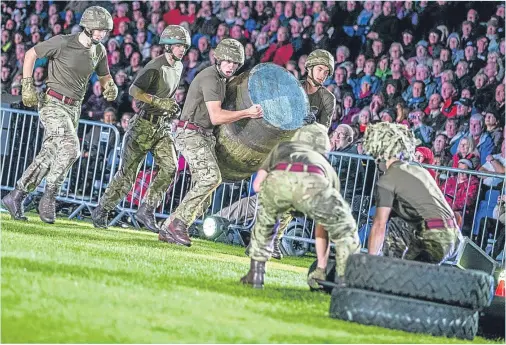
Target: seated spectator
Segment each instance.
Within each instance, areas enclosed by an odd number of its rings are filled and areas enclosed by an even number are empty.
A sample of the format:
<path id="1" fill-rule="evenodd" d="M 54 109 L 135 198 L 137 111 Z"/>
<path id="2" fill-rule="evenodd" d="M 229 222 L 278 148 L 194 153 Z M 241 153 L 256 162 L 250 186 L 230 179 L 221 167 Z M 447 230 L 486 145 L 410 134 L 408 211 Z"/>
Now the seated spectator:
<path id="1" fill-rule="evenodd" d="M 384 55 L 379 59 L 378 66 L 375 72 L 375 75 L 379 80 L 384 81 L 390 77 L 391 76 L 391 72 L 389 68 L 389 59 L 387 55 Z"/>
<path id="2" fill-rule="evenodd" d="M 99 81 L 96 81 L 93 85 L 92 91 L 93 92 L 82 105 L 81 116 L 82 119 L 98 121 L 103 118 L 103 114 L 105 109 L 111 106 L 111 103 L 106 100 L 102 94 L 102 88 Z"/>
<path id="3" fill-rule="evenodd" d="M 483 165 L 486 161 L 486 157 L 492 153 L 494 149 L 494 144 L 492 139 L 489 134 L 484 131 L 485 122 L 482 115 L 478 114 L 475 114 L 471 116 L 469 123 L 469 130 L 461 133 L 461 137 L 467 136 L 471 136 L 473 139 L 480 156 L 480 165 Z M 451 148 L 452 154 L 456 154 L 458 144 L 456 141 Z"/>
<path id="4" fill-rule="evenodd" d="M 353 127 L 355 133 L 354 136 L 355 140 L 361 139 L 365 133 L 368 124 L 370 123 L 371 119 L 371 115 L 370 111 L 368 107 L 364 107 L 355 117 L 353 121 L 353 124 L 352 129 Z"/>
<path id="5" fill-rule="evenodd" d="M 427 123 L 435 132 L 439 132 L 444 129 L 444 125 L 446 121 L 446 117 L 442 114 L 440 109 L 442 104 L 442 97 L 437 93 L 435 93 L 430 96 L 428 104 L 424 111 L 427 116 Z"/>
<path id="6" fill-rule="evenodd" d="M 486 156 L 486 163 L 478 170 L 486 172 L 500 175 L 499 177 L 495 178 L 490 177 L 486 177 L 483 181 L 484 184 L 491 187 L 495 187 L 504 182 L 504 178 L 506 163 L 506 141 L 503 141 L 501 148 L 501 153 L 493 155 Z"/>
<path id="7" fill-rule="evenodd" d="M 414 135 L 416 139 L 420 140 L 421 144 L 422 145 L 429 148 L 432 146 L 432 142 L 434 133 L 431 127 L 425 124 L 425 113 L 420 109 L 416 109 L 409 114 L 409 120 L 412 126 L 412 130 Z"/>
<path id="8" fill-rule="evenodd" d="M 426 108 L 427 102 L 424 92 L 424 81 L 416 80 L 412 85 L 411 94 L 407 96 L 404 100 L 406 101 L 407 105 L 410 109 L 418 109 L 422 110 Z"/>
<path id="9" fill-rule="evenodd" d="M 490 108 L 486 109 L 484 113 L 485 119 L 486 133 L 488 133 L 492 139 L 495 147 L 498 148 L 501 142 L 503 134 L 503 129 L 501 128 L 500 117 L 498 113 L 494 109 L 490 107 Z"/>
<path id="10" fill-rule="evenodd" d="M 453 155 L 451 167 L 457 168 L 460 160 L 462 159 L 466 159 L 472 162 L 475 168 L 479 167 L 480 158 L 477 150 L 476 149 L 474 140 L 470 136 L 465 136 L 460 139 L 458 146 L 457 152 Z"/>
<path id="11" fill-rule="evenodd" d="M 462 216 L 468 215 L 474 212 L 474 208 L 477 198 L 480 181 L 476 176 L 470 175 L 464 172 L 460 172 L 455 176 L 449 177 L 446 182 L 441 184 L 440 188 L 444 195 L 446 200 L 455 212 L 457 212 Z M 460 159 L 458 163 L 458 168 L 464 170 L 474 170 L 475 168 L 472 162 L 467 159 Z"/>
<path id="12" fill-rule="evenodd" d="M 445 134 L 439 133 L 435 138 L 433 143 L 432 150 L 434 157 L 438 157 L 439 161 L 438 165 L 445 166 L 450 166 L 451 164 L 452 156 L 449 151 L 448 142 L 448 138 Z"/>
<path id="13" fill-rule="evenodd" d="M 414 160 L 419 163 L 422 164 L 434 165 L 434 155 L 430 149 L 426 147 L 420 146 L 416 148 L 414 156 Z M 436 178 L 436 173 L 434 169 L 427 168 L 428 171 L 435 180 Z"/>
<path id="14" fill-rule="evenodd" d="M 289 40 L 287 28 L 285 27 L 280 27 L 277 32 L 277 42 L 270 44 L 269 48 L 265 52 L 262 58 L 261 57 L 261 62 L 272 62 L 280 66 L 284 66 L 291 58 L 293 54 L 294 50 L 292 45 Z"/>
<path id="15" fill-rule="evenodd" d="M 338 120 L 338 124 L 339 123 L 350 125 L 351 125 L 353 120 L 354 116 L 360 112 L 360 108 L 354 106 L 355 100 L 353 94 L 349 92 L 348 92 L 343 95 L 342 108 L 341 116 Z"/>

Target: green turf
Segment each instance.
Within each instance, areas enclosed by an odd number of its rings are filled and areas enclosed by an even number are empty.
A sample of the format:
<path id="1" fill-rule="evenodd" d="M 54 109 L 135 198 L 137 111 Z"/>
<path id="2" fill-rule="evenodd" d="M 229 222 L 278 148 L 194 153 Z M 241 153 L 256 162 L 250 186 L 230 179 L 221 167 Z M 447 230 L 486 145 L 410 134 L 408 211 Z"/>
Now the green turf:
<path id="1" fill-rule="evenodd" d="M 259 291 L 241 286 L 237 281 L 248 269 L 249 259 L 245 257 L 243 248 L 196 240 L 191 248 L 187 248 L 159 243 L 155 234 L 117 228 L 106 230 L 95 230 L 89 223 L 59 219 L 55 225 L 44 224 L 32 213 L 29 222 L 14 222 L 3 213 L 0 217 L 2 241 L 1 342 L 12 343 L 257 343 L 462 343 L 462 340 L 417 335 L 334 320 L 328 317 L 330 296 L 309 291 L 304 280 L 311 258 L 285 260 L 267 263 L 266 289 Z M 477 337 L 474 342 L 488 342 Z"/>

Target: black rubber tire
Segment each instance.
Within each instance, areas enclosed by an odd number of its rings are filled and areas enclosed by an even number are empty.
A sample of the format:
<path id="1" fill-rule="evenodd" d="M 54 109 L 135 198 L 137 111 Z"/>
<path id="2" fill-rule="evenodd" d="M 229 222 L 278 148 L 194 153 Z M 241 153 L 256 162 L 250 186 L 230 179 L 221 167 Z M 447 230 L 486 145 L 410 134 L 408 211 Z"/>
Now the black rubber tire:
<path id="1" fill-rule="evenodd" d="M 424 301 L 403 297 L 389 295 L 357 289 L 347 288 L 336 288 L 332 293 L 330 308 L 330 317 L 347 321 L 351 321 L 366 325 L 370 325 L 416 333 L 424 333 L 436 336 L 454 337 L 471 340 L 475 337 L 478 329 L 479 312 L 464 308 Z"/>
<path id="2" fill-rule="evenodd" d="M 336 264 L 335 260 L 331 259 L 329 259 L 327 263 L 326 272 L 326 280 L 330 282 L 334 282 L 335 280 L 335 272 Z M 308 273 L 308 277 L 317 267 L 317 260 L 315 260 L 311 265 L 309 268 Z M 329 294 L 331 294 L 333 288 L 328 286 L 324 286 L 323 291 Z M 320 291 L 320 290 L 309 287 L 311 291 Z"/>
<path id="3" fill-rule="evenodd" d="M 408 297 L 479 310 L 490 305 L 493 297 L 494 277 L 478 270 L 462 270 L 458 268 L 405 260 L 361 254 L 356 254 L 349 257 L 345 274 L 345 280 L 347 287 L 357 288 L 395 295 Z"/>

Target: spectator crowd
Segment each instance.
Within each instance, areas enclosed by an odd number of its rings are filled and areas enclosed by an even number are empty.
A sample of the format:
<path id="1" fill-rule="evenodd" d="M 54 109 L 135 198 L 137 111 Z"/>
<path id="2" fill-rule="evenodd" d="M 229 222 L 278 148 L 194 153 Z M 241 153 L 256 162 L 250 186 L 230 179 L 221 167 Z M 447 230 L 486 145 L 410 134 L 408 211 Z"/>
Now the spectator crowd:
<path id="1" fill-rule="evenodd" d="M 83 102 L 81 119 L 94 120 L 117 125 L 122 133 L 126 130 L 129 120 L 138 109 L 128 90 L 137 73 L 147 62 L 163 53 L 163 47 L 157 43 L 165 26 L 172 24 L 182 25 L 190 31 L 192 44 L 184 59 L 183 77 L 174 98 L 183 106 L 189 84 L 202 69 L 215 63 L 213 50 L 222 39 L 229 37 L 239 40 L 245 46 L 245 63 L 239 73 L 263 62 L 271 62 L 284 67 L 299 79 L 305 79 L 307 72 L 303 67 L 308 54 L 315 49 L 325 49 L 335 56 L 335 71 L 323 85 L 336 96 L 337 106 L 329 133 L 335 150 L 362 153 L 360 142 L 368 123 L 386 121 L 409 126 L 419 141 L 416 158 L 421 163 L 504 174 L 505 160 L 505 79 L 504 2 L 424 1 L 163 1 L 63 1 L 2 1 L 1 66 L 1 92 L 19 96 L 24 53 L 34 45 L 55 35 L 80 32 L 79 18 L 86 7 L 96 4 L 105 7 L 113 14 L 114 28 L 104 43 L 111 72 L 120 91 L 116 102 L 109 103 L 103 98 L 97 76 L 92 76 L 88 93 Z M 442 190 L 458 211 L 462 205 L 478 198 L 478 182 L 464 174 L 446 177 L 431 170 L 434 178 L 446 180 Z M 37 59 L 34 71 L 35 86 L 44 91 L 48 59 Z M 492 187 L 502 188 L 502 180 L 490 178 L 487 183 Z M 458 187 L 466 185 L 466 193 Z"/>

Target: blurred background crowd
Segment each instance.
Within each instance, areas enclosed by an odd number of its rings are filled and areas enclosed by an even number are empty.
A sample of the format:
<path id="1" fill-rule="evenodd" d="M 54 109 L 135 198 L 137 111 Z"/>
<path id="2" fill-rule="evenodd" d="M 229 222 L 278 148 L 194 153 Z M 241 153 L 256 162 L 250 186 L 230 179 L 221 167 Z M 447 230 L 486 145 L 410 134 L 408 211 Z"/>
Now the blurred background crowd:
<path id="1" fill-rule="evenodd" d="M 139 1 L 114 1 L 5 1 L 1 3 L 2 22 L 1 45 L 1 92 L 19 96 L 24 53 L 31 47 L 55 35 L 80 32 L 79 19 L 85 8 L 94 4 L 106 7 L 113 14 L 114 28 L 104 43 L 107 50 L 109 66 L 120 91 L 116 102 L 109 103 L 103 98 L 97 77 L 93 76 L 83 104 L 82 119 L 115 124 L 122 134 L 138 108 L 127 92 L 139 69 L 164 51 L 158 43 L 160 34 L 168 24 L 184 25 L 191 34 L 192 45 L 185 56 L 183 77 L 175 96 L 180 106 L 184 104 L 188 86 L 201 70 L 214 63 L 213 50 L 222 39 L 229 37 L 239 40 L 245 47 L 246 62 L 239 73 L 263 62 L 272 62 L 284 67 L 300 80 L 304 79 L 307 73 L 303 66 L 308 54 L 315 49 L 326 49 L 335 56 L 335 72 L 323 85 L 336 96 L 337 104 L 329 134 L 335 151 L 362 152 L 360 143 L 367 124 L 381 121 L 396 122 L 410 127 L 419 141 L 416 158 L 419 162 L 456 168 L 504 174 L 505 158 L 505 89 L 504 2 L 392 1 Z M 469 208 L 476 200 L 478 191 L 473 192 L 471 187 L 479 184 L 467 175 L 460 174 L 446 181 L 444 189 L 457 206 L 457 198 L 463 198 Z M 45 87 L 47 59 L 37 59 L 34 74 L 36 87 L 42 91 Z M 491 187 L 502 187 L 501 178 L 487 180 Z"/>

